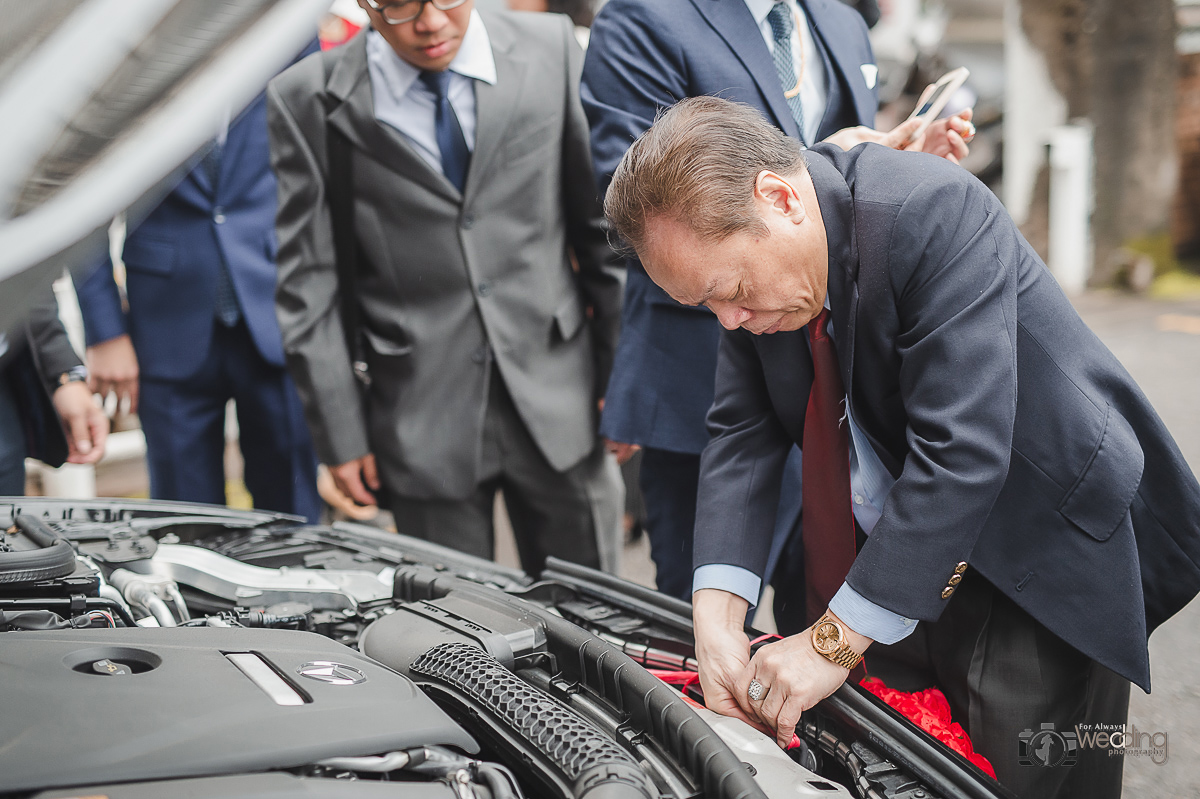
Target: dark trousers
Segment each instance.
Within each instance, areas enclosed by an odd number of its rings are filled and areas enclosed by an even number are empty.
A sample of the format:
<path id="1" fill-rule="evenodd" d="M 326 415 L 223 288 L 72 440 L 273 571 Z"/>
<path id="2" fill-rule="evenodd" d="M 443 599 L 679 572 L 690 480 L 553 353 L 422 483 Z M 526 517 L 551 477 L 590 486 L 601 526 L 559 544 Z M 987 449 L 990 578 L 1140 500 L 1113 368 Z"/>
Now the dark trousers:
<path id="1" fill-rule="evenodd" d="M 645 507 L 646 530 L 651 543 L 651 556 L 655 564 L 657 590 L 687 601 L 691 600 L 693 568 L 693 544 L 700 464 L 700 455 L 650 448 L 643 448 L 640 481 Z M 776 585 L 776 596 L 781 597 L 780 585 L 791 586 L 794 569 L 789 569 L 785 547 L 791 540 L 799 540 L 800 486 L 801 475 L 799 450 L 793 448 L 785 467 L 779 508 L 764 580 Z M 780 612 L 780 602 L 776 600 L 776 618 L 788 618 Z M 797 567 L 802 577 L 802 560 Z M 803 590 L 798 596 L 803 603 Z"/>
<path id="2" fill-rule="evenodd" d="M 7 370 L 0 370 L 0 496 L 20 496 L 25 494 L 25 470 L 26 444 L 19 409 L 9 383 L 10 377 Z"/>
<path id="3" fill-rule="evenodd" d="M 533 574 L 540 572 L 547 557 L 552 556 L 595 568 L 601 567 L 598 536 L 613 533 L 620 512 L 619 481 L 609 480 L 605 470 L 605 452 L 601 442 L 581 462 L 563 472 L 556 471 L 545 458 L 520 417 L 497 369 L 492 369 L 482 444 L 479 481 L 471 495 L 463 500 L 431 500 L 406 497 L 389 488 L 380 500 L 394 515 L 398 531 L 487 559 L 494 557 L 493 512 L 496 492 L 500 490 L 511 522 L 522 567 Z"/>
<path id="4" fill-rule="evenodd" d="M 151 496 L 157 499 L 225 504 L 225 412 L 228 399 L 235 400 L 246 486 L 257 508 L 300 515 L 315 523 L 320 519 L 321 502 L 316 490 L 316 459 L 297 393 L 285 370 L 268 363 L 260 355 L 243 320 L 230 328 L 214 321 L 213 337 L 207 358 L 198 371 L 187 380 L 171 381 L 142 378 L 140 387 L 139 416 L 146 437 Z"/>
<path id="5" fill-rule="evenodd" d="M 1073 731 L 1077 725 L 1123 725 L 1128 717 L 1129 682 L 1091 660 L 1063 642 L 975 572 L 970 570 L 937 623 L 922 622 L 911 636 L 891 646 L 871 645 L 865 661 L 868 674 L 899 690 L 914 691 L 936 686 L 947 696 L 954 718 L 968 733 L 976 750 L 991 761 L 1000 782 L 1024 799 L 1104 799 L 1121 796 L 1123 757 L 1104 750 L 1079 748 L 1076 765 L 1042 765 L 1060 756 L 1060 741 L 1037 735 L 1047 723 L 1058 733 Z M 1035 745 L 1024 752 L 1031 765 L 1020 765 L 1022 739 Z"/>
<path id="6" fill-rule="evenodd" d="M 646 531 L 650 541 L 651 555 L 656 567 L 656 585 L 658 591 L 690 602 L 692 588 L 694 527 L 700 463 L 700 455 L 650 448 L 643 448 L 640 481 L 645 507 Z"/>

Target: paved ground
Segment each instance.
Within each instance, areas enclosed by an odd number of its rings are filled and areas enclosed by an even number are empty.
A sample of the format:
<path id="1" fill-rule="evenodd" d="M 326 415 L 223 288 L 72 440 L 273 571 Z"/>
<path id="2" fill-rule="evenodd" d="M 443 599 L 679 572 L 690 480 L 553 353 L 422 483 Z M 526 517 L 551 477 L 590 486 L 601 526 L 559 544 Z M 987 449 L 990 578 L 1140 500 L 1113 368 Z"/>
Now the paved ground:
<path id="1" fill-rule="evenodd" d="M 1138 381 L 1174 435 L 1193 471 L 1200 473 L 1200 300 L 1170 302 L 1135 299 L 1120 295 L 1090 294 L 1076 303 L 1080 313 Z M 1152 694 L 1146 695 L 1134 687 L 1131 698 L 1130 721 L 1140 732 L 1166 732 L 1168 744 L 1168 761 L 1160 766 L 1144 758 L 1127 758 L 1125 769 L 1125 796 L 1189 797 L 1200 795 L 1200 763 L 1195 756 L 1200 744 L 1200 638 L 1200 602 L 1195 601 L 1154 633 L 1150 641 Z"/>

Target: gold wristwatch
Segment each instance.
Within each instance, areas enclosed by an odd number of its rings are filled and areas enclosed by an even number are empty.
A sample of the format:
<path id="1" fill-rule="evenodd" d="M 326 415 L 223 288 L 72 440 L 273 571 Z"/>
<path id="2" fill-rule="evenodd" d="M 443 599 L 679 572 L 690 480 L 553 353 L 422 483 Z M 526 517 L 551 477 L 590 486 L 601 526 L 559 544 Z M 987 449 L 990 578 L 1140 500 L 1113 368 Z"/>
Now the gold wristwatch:
<path id="1" fill-rule="evenodd" d="M 832 662 L 844 668 L 851 670 L 856 667 L 864 656 L 856 652 L 847 644 L 845 629 L 827 613 L 813 626 L 811 636 L 812 644 L 816 652 Z"/>

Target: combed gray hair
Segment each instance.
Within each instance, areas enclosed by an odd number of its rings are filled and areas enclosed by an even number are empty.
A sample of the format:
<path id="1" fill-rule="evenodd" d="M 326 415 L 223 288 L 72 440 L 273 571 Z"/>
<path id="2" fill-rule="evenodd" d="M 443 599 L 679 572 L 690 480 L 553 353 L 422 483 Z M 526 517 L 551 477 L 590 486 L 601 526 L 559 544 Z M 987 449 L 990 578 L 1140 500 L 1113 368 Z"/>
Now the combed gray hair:
<path id="1" fill-rule="evenodd" d="M 806 171 L 800 143 L 786 135 L 749 106 L 715 97 L 686 98 L 660 114 L 653 125 L 632 144 L 615 171 L 604 202 L 605 215 L 618 236 L 638 251 L 645 242 L 646 219 L 668 215 L 686 224 L 699 236 L 721 240 L 737 232 L 751 229 L 764 235 L 767 229 L 754 210 L 753 193 L 758 175 L 766 169 L 788 178 Z"/>

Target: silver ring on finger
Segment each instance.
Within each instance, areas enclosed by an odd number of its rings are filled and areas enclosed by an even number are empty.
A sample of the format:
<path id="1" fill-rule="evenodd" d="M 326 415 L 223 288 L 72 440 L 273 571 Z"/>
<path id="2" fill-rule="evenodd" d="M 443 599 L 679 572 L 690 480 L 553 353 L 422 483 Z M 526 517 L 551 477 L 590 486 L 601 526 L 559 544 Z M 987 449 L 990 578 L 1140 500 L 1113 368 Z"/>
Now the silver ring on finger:
<path id="1" fill-rule="evenodd" d="M 758 701 L 762 698 L 766 691 L 765 687 L 757 680 L 752 679 L 749 684 L 747 690 L 748 697 L 753 701 Z"/>

